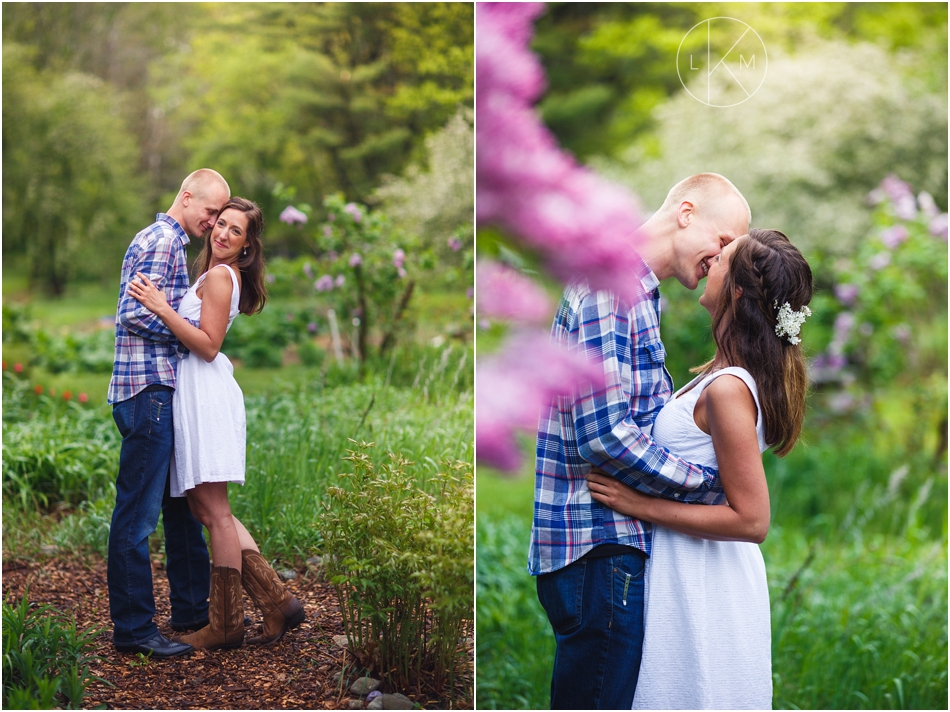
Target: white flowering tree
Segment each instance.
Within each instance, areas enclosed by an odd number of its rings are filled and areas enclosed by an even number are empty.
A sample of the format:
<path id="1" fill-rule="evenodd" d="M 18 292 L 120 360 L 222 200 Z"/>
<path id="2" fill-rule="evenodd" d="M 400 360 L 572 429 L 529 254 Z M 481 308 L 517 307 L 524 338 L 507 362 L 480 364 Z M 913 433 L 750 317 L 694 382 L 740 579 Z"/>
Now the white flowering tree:
<path id="1" fill-rule="evenodd" d="M 877 45 L 816 41 L 788 54 L 770 46 L 767 78 L 751 100 L 729 108 L 710 109 L 682 91 L 655 111 L 657 126 L 654 143 L 631 146 L 619 160 L 598 159 L 592 163 L 603 173 L 635 190 L 649 205 L 660 205 L 666 189 L 683 177 L 702 171 L 718 172 L 731 178 L 753 207 L 753 224 L 760 227 L 778 227 L 806 252 L 816 248 L 838 255 L 849 254 L 872 228 L 872 217 L 865 205 L 865 196 L 890 172 L 937 197 L 947 194 L 947 95 L 909 81 L 898 60 Z"/>

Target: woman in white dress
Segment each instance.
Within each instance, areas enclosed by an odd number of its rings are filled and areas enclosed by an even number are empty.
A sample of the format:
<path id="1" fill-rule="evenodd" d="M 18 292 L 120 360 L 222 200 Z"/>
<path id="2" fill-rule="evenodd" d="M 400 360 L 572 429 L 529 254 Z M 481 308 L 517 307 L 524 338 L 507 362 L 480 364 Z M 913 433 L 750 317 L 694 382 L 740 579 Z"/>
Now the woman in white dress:
<path id="1" fill-rule="evenodd" d="M 792 449 L 800 435 L 807 382 L 799 335 L 812 295 L 812 273 L 806 261 L 783 233 L 773 230 L 754 230 L 726 246 L 710 265 L 705 290 L 699 302 L 710 312 L 717 351 L 712 361 L 697 369 L 700 375 L 674 396 L 657 416 L 652 433 L 653 440 L 691 462 L 718 468 L 728 503 L 722 506 L 704 506 L 652 498 L 596 471 L 587 479 L 593 498 L 622 513 L 654 523 L 653 550 L 646 567 L 643 654 L 633 709 L 770 709 L 772 700 L 770 612 L 765 566 L 758 545 L 765 539 L 770 523 L 769 496 L 761 455 L 770 446 L 782 457 Z"/>
<path id="2" fill-rule="evenodd" d="M 239 312 L 248 315 L 260 312 L 266 301 L 261 235 L 264 221 L 258 205 L 241 198 L 231 198 L 221 211 L 196 263 L 200 276 L 181 301 L 177 312 L 169 306 L 163 293 L 142 273 L 129 285 L 130 294 L 159 317 L 191 353 L 179 363 L 173 408 L 175 445 L 170 487 L 172 496 L 186 496 L 193 515 L 208 528 L 213 561 L 208 625 L 179 639 L 196 647 L 210 650 L 237 647 L 244 643 L 244 619 L 242 585 L 263 614 L 263 633 L 248 640 L 249 644 L 270 644 L 304 620 L 305 614 L 300 602 L 288 592 L 273 569 L 264 560 L 252 536 L 230 510 L 227 492 L 228 482 L 245 483 L 245 412 L 242 392 L 233 376 L 233 366 L 219 349 L 234 318 Z"/>

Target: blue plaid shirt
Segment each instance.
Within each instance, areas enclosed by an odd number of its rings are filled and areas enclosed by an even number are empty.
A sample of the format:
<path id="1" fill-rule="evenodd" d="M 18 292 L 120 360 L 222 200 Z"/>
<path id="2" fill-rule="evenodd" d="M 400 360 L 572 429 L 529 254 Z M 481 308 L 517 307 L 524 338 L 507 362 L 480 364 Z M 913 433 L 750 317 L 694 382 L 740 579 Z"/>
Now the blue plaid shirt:
<path id="1" fill-rule="evenodd" d="M 555 398 L 542 414 L 538 429 L 534 518 L 528 566 L 531 575 L 553 572 L 570 564 L 598 545 L 612 543 L 632 546 L 650 555 L 653 525 L 621 514 L 591 499 L 585 477 L 593 465 L 645 493 L 670 499 L 713 504 L 725 500 L 716 470 L 686 462 L 653 442 L 650 435 L 655 417 L 673 393 L 672 379 L 665 367 L 665 351 L 660 338 L 659 281 L 642 260 L 640 273 L 634 276 L 642 296 L 632 305 L 606 290 L 594 292 L 583 281 L 569 285 L 561 298 L 552 328 L 552 341 L 603 364 L 605 380 L 604 387 L 577 389 L 571 395 Z"/>
<path id="2" fill-rule="evenodd" d="M 113 404 L 132 398 L 150 384 L 161 384 L 175 388 L 177 366 L 180 356 L 185 353 L 177 339 L 162 321 L 127 293 L 128 282 L 140 271 L 147 275 L 159 290 L 163 290 L 170 305 L 176 309 L 189 287 L 186 250 L 189 238 L 176 220 L 163 213 L 158 213 L 154 223 L 137 234 L 126 252 L 123 263 L 116 319 L 116 334 L 114 367 L 108 394 L 108 403 Z"/>

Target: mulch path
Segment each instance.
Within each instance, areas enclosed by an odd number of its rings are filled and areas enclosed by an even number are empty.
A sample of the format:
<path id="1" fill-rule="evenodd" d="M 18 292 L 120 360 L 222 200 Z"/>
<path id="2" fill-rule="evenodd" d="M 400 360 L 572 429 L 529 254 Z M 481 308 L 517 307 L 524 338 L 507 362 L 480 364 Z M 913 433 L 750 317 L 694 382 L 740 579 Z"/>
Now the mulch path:
<path id="1" fill-rule="evenodd" d="M 30 604 L 48 604 L 75 617 L 79 629 L 100 628 L 94 654 L 101 657 L 90 666 L 93 674 L 105 680 L 91 683 L 83 704 L 86 709 L 103 705 L 108 709 L 353 709 L 359 701 L 337 681 L 341 670 L 353 668 L 357 663 L 353 654 L 333 641 L 333 637 L 344 634 L 335 592 L 313 569 L 298 571 L 298 576 L 286 584 L 307 611 L 307 620 L 270 647 L 245 646 L 229 651 L 208 652 L 197 650 L 188 657 L 147 661 L 136 655 L 117 653 L 112 646 L 105 561 L 97 557 L 83 560 L 55 558 L 40 562 L 17 560 L 4 561 L 2 583 L 4 599 L 11 594 L 19 600 L 28 584 Z M 167 636 L 175 635 L 169 625 L 168 580 L 159 562 L 152 563 L 158 629 Z M 455 708 L 471 708 L 473 647 L 468 644 L 466 654 L 470 663 L 456 689 Z M 427 690 L 381 690 L 403 693 L 424 709 L 448 709 L 449 700 L 440 700 Z M 245 594 L 245 613 L 259 624 L 259 613 Z"/>

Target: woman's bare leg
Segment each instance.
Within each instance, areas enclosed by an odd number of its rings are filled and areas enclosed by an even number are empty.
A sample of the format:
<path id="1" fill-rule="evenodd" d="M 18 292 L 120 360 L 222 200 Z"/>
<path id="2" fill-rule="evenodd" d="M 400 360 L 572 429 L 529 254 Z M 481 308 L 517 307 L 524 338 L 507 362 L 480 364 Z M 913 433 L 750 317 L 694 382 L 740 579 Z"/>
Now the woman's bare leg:
<path id="1" fill-rule="evenodd" d="M 240 548 L 243 550 L 252 550 L 259 553 L 260 550 L 252 536 L 240 521 L 232 515 L 233 522 L 240 542 Z"/>
<path id="2" fill-rule="evenodd" d="M 209 532 L 213 563 L 214 567 L 225 566 L 240 571 L 242 567 L 241 542 L 229 505 L 226 482 L 212 482 L 198 485 L 186 493 L 190 506 L 195 517 L 205 525 Z"/>

